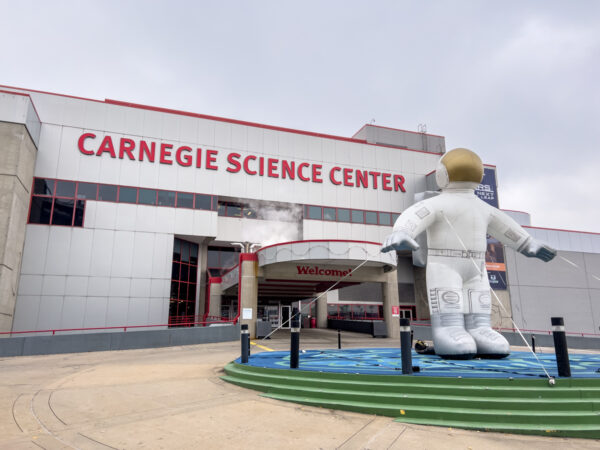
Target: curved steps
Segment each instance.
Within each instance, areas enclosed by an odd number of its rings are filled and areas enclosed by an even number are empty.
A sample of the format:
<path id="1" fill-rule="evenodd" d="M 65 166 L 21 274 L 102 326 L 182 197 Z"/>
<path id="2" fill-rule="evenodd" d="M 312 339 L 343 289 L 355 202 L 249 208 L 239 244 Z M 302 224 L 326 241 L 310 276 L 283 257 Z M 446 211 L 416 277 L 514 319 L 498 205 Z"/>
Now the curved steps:
<path id="1" fill-rule="evenodd" d="M 402 422 L 418 424 L 502 432 L 600 439 L 600 379 L 556 379 L 556 386 L 549 386 L 546 379 L 536 378 L 530 379 L 466 378 L 372 375 L 311 372 L 298 370 L 273 369 L 230 363 L 225 368 L 224 380 L 243 387 L 258 390 L 266 397 L 314 406 L 395 417 Z"/>

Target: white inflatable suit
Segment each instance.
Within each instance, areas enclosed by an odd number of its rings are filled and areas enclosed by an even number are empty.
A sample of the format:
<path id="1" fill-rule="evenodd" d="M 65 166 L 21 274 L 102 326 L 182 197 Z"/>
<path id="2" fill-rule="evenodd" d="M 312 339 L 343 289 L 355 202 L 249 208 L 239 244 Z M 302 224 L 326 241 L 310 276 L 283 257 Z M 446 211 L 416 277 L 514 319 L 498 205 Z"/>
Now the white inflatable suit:
<path id="1" fill-rule="evenodd" d="M 469 150 L 460 148 L 449 151 L 441 158 L 436 169 L 436 180 L 442 191 L 440 195 L 416 203 L 402 213 L 395 223 L 392 234 L 387 237 L 382 247 L 382 251 L 418 250 L 419 246 L 414 238 L 426 230 L 428 245 L 426 275 L 427 288 L 435 353 L 445 358 L 466 359 L 474 357 L 502 358 L 509 354 L 509 344 L 503 336 L 491 328 L 491 294 L 485 263 L 485 256 L 487 244 L 486 234 L 490 234 L 499 241 L 529 257 L 536 257 L 547 262 L 557 254 L 555 250 L 535 240 L 509 216 L 479 199 L 474 192 L 483 177 L 483 166 L 479 157 Z"/>

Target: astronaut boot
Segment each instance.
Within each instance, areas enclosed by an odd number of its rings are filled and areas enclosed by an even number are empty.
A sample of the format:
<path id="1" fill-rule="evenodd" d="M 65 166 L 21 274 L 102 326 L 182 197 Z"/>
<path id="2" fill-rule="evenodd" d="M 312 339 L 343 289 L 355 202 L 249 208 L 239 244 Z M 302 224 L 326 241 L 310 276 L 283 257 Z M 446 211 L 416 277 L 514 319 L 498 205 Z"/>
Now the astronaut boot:
<path id="1" fill-rule="evenodd" d="M 490 314 L 480 313 L 472 313 L 470 314 L 465 314 L 465 328 L 475 341 L 477 348 L 477 356 L 482 358 L 497 359 L 504 358 L 510 354 L 510 350 L 508 342 L 502 335 L 491 328 L 491 319 Z"/>
<path id="2" fill-rule="evenodd" d="M 464 317 L 462 313 L 435 313 L 431 315 L 431 320 L 434 348 L 436 354 L 445 359 L 472 359 L 477 352 L 477 346 L 472 336 L 465 330 L 464 323 Z"/>

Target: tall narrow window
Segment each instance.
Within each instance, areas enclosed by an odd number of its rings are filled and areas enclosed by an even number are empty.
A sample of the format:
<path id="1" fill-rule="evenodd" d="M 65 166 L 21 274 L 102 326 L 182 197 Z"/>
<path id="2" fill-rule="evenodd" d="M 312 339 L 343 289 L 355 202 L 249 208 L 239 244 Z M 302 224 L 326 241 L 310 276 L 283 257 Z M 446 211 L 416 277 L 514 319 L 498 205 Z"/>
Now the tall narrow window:
<path id="1" fill-rule="evenodd" d="M 194 243 L 175 238 L 174 243 L 172 267 L 171 287 L 169 311 L 169 326 L 191 326 L 195 321 L 195 312 L 198 270 L 198 257 L 199 245 Z"/>

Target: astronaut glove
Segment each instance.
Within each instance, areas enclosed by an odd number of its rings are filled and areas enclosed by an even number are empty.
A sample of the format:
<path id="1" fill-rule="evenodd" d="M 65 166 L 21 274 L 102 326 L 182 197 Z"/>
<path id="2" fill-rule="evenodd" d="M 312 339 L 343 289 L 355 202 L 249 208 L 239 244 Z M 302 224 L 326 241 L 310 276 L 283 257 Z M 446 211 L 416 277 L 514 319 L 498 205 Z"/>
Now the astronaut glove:
<path id="1" fill-rule="evenodd" d="M 534 257 L 546 262 L 550 261 L 556 256 L 557 252 L 554 248 L 544 244 L 543 243 L 532 238 L 527 242 L 525 246 L 520 252 L 524 255 L 528 257 Z"/>
<path id="2" fill-rule="evenodd" d="M 388 252 L 394 250 L 396 251 L 409 250 L 413 251 L 419 249 L 419 244 L 411 237 L 407 233 L 403 231 L 399 230 L 394 232 L 387 236 L 382 246 L 382 252 Z"/>

